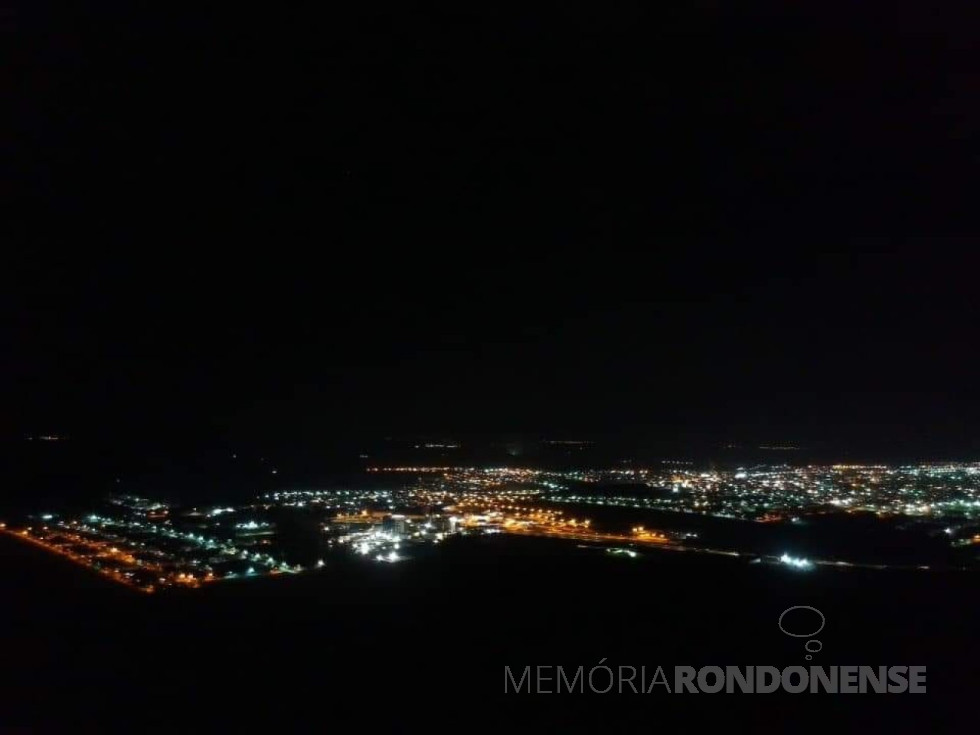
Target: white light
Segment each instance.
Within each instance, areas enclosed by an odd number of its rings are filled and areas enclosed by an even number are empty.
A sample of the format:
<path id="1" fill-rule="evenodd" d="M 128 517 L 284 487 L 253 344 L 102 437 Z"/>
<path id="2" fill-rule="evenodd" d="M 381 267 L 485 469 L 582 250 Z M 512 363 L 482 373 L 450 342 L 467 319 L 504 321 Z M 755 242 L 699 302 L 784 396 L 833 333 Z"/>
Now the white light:
<path id="1" fill-rule="evenodd" d="M 813 566 L 811 562 L 805 558 L 797 558 L 791 557 L 787 554 L 784 553 L 780 558 L 780 562 L 798 569 L 808 569 Z"/>

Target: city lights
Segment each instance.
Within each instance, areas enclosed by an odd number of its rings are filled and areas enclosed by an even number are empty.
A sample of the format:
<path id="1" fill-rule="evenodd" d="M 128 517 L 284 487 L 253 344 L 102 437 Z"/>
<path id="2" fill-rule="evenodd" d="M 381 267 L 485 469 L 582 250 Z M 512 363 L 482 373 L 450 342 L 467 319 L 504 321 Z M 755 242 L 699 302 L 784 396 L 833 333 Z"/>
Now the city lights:
<path id="1" fill-rule="evenodd" d="M 439 545 L 440 553 L 452 553 L 447 540 L 455 536 L 523 537 L 568 542 L 636 559 L 641 549 L 724 556 L 807 571 L 822 568 L 885 568 L 889 565 L 853 559 L 773 556 L 750 546 L 734 549 L 692 530 L 685 520 L 708 515 L 740 522 L 804 527 L 823 516 L 861 513 L 925 525 L 932 537 L 941 536 L 950 548 L 965 549 L 980 543 L 980 475 L 977 464 L 774 466 L 706 471 L 675 461 L 654 468 L 553 470 L 499 467 L 372 467 L 372 475 L 387 474 L 405 481 L 337 488 L 278 489 L 239 505 L 220 505 L 205 509 L 172 507 L 158 500 L 123 495 L 111 496 L 98 510 L 73 518 L 46 511 L 23 524 L 0 523 L 0 531 L 61 555 L 125 585 L 148 592 L 167 586 L 202 587 L 219 580 L 300 573 L 325 567 L 327 555 L 340 555 L 388 564 L 417 558 L 425 548 Z M 309 550 L 305 556 L 295 556 L 293 537 L 298 533 Z M 671 511 L 679 526 L 663 521 L 662 511 Z M 296 519 L 288 529 L 278 527 L 285 515 Z M 933 564 L 908 564 L 909 569 L 930 570 Z"/>

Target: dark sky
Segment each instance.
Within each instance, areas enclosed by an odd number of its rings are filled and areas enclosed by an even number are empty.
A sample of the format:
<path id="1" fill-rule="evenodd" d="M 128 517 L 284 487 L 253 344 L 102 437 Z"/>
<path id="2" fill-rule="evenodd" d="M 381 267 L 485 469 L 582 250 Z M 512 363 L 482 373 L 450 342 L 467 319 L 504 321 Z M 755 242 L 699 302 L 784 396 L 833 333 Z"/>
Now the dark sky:
<path id="1" fill-rule="evenodd" d="M 902 8 L 841 18 L 828 11 L 761 6 L 750 13 L 703 1 L 677 11 L 551 9 L 534 17 L 468 10 L 384 12 L 178 9 L 146 3 L 107 4 L 97 11 L 32 4 L 3 20 L 13 54 L 5 144 L 12 167 L 5 189 L 3 430 L 10 435 L 40 432 L 204 443 L 230 436 L 288 444 L 397 432 L 599 434 L 663 437 L 701 432 L 720 437 L 978 448 L 976 233 L 978 67 L 967 20 Z"/>

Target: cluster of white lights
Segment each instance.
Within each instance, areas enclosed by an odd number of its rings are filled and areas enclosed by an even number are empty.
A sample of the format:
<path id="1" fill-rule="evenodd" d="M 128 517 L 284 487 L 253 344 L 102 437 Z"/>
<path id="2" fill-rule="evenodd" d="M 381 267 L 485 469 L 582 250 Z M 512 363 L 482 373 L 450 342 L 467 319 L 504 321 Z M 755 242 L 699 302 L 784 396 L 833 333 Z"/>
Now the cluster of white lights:
<path id="1" fill-rule="evenodd" d="M 269 528 L 270 524 L 266 522 L 257 522 L 252 520 L 251 521 L 235 524 L 236 529 L 251 530 L 262 528 Z"/>
<path id="2" fill-rule="evenodd" d="M 794 558 L 785 553 L 779 558 L 780 562 L 789 566 L 799 569 L 810 569 L 814 564 L 805 558 Z"/>
<path id="3" fill-rule="evenodd" d="M 635 558 L 638 556 L 637 552 L 632 550 L 621 548 L 608 548 L 607 551 L 612 554 L 623 555 L 629 556 L 631 558 Z"/>

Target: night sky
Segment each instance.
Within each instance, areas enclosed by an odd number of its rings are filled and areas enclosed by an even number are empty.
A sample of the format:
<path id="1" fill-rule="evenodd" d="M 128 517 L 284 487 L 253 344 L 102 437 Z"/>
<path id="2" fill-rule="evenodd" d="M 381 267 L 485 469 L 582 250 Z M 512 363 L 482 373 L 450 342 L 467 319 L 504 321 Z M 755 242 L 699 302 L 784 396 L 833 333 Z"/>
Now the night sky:
<path id="1" fill-rule="evenodd" d="M 218 441 L 313 445 L 394 434 L 679 437 L 829 444 L 875 451 L 973 455 L 980 449 L 975 222 L 978 72 L 967 19 L 925 17 L 912 10 L 848 17 L 790 8 L 731 11 L 705 1 L 648 16 L 640 5 L 599 15 L 564 9 L 520 18 L 489 11 L 395 12 L 184 10 L 137 2 L 101 10 L 30 7 L 3 19 L 15 58 L 5 74 L 12 104 L 4 138 L 13 173 L 5 183 L 3 433 L 12 438 L 41 433 L 202 447 Z"/>

